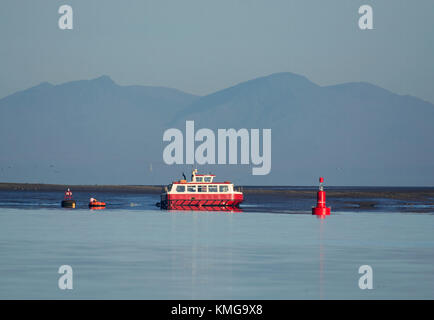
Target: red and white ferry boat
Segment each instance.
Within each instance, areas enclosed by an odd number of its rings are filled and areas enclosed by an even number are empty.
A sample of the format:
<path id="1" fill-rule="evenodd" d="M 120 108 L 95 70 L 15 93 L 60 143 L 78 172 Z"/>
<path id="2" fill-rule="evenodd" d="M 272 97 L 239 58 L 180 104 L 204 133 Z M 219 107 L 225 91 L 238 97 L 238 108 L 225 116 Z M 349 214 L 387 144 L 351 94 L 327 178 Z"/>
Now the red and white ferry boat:
<path id="1" fill-rule="evenodd" d="M 227 208 L 237 208 L 243 200 L 243 193 L 239 190 L 235 190 L 234 186 L 230 181 L 220 182 L 214 182 L 215 175 L 197 174 L 197 169 L 193 169 L 191 181 L 183 180 L 175 181 L 166 187 L 161 195 L 161 201 L 158 205 L 163 209 L 173 209 L 210 207 Z"/>

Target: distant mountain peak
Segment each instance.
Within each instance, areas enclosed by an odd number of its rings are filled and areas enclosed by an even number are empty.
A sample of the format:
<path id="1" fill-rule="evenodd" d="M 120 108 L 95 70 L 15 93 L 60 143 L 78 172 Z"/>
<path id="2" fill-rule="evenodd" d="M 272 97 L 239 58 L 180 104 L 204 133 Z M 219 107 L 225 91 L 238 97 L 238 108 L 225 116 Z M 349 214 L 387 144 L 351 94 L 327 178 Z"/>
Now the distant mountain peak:
<path id="1" fill-rule="evenodd" d="M 89 80 L 91 81 L 98 82 L 98 83 L 111 84 L 116 84 L 111 78 L 111 77 L 107 75 L 103 75 L 94 79 Z"/>
<path id="2" fill-rule="evenodd" d="M 348 96 L 354 97 L 359 96 L 373 97 L 373 96 L 377 97 L 382 96 L 399 96 L 399 95 L 377 85 L 367 82 L 349 82 L 345 83 L 323 87 L 332 91 L 337 91 L 341 94 Z"/>
<path id="3" fill-rule="evenodd" d="M 308 78 L 302 75 L 296 73 L 290 72 L 280 72 L 276 73 L 273 73 L 267 76 L 262 77 L 262 78 L 279 79 L 279 80 L 286 79 L 298 80 L 311 82 Z"/>
<path id="4" fill-rule="evenodd" d="M 44 82 L 42 82 L 36 86 L 34 87 L 53 87 L 54 85 L 46 81 Z"/>
<path id="5" fill-rule="evenodd" d="M 251 83 L 268 82 L 278 82 L 293 83 L 306 84 L 314 86 L 318 86 L 316 84 L 311 81 L 306 77 L 305 76 L 290 72 L 280 72 L 278 73 L 274 73 L 264 76 L 259 77 L 249 80 L 241 82 L 239 85 Z"/>
<path id="6" fill-rule="evenodd" d="M 289 72 L 282 72 L 278 73 L 275 73 L 265 76 L 260 77 L 240 83 L 233 87 L 227 89 L 232 91 L 232 88 L 236 88 L 248 90 L 248 91 L 252 89 L 252 87 L 258 87 L 266 88 L 283 92 L 283 91 L 292 90 L 296 91 L 299 90 L 308 90 L 318 88 L 319 86 L 304 76 L 295 73 Z"/>

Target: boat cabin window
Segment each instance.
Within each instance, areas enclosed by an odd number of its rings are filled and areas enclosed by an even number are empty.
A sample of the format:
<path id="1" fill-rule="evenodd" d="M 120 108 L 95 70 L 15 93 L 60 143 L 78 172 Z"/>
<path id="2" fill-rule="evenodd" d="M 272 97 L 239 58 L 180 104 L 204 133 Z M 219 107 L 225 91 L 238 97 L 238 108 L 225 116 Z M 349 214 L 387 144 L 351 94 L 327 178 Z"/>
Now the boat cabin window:
<path id="1" fill-rule="evenodd" d="M 203 181 L 203 177 L 196 177 L 196 182 L 202 182 Z"/>
<path id="2" fill-rule="evenodd" d="M 198 192 L 207 192 L 207 186 L 205 185 L 199 185 L 198 188 Z"/>
<path id="3" fill-rule="evenodd" d="M 185 192 L 185 186 L 181 185 L 178 185 L 176 188 L 176 192 Z"/>
<path id="4" fill-rule="evenodd" d="M 211 185 L 208 187 L 209 191 L 210 192 L 218 192 L 218 190 L 217 185 Z"/>
<path id="5" fill-rule="evenodd" d="M 208 176 L 207 176 L 205 177 L 204 178 L 204 182 L 211 182 L 212 180 L 212 178 Z"/>
<path id="6" fill-rule="evenodd" d="M 228 188 L 229 189 L 227 185 L 223 185 L 219 186 L 219 191 L 222 192 L 228 192 Z"/>
<path id="7" fill-rule="evenodd" d="M 187 189 L 188 192 L 196 192 L 196 186 L 194 185 L 190 185 L 192 186 L 188 186 Z"/>

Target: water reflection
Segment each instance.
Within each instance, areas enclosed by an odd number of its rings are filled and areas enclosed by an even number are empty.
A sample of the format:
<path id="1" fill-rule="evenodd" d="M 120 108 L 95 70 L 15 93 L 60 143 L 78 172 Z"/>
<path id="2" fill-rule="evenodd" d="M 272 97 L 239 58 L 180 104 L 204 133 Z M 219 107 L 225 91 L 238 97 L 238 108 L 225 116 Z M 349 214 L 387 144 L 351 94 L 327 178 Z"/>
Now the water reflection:
<path id="1" fill-rule="evenodd" d="M 325 220 L 325 215 L 321 215 L 316 217 L 320 220 L 319 235 L 319 290 L 320 300 L 324 299 L 324 291 L 323 293 L 324 287 L 324 260 L 325 256 L 324 253 L 323 240 L 323 236 Z"/>

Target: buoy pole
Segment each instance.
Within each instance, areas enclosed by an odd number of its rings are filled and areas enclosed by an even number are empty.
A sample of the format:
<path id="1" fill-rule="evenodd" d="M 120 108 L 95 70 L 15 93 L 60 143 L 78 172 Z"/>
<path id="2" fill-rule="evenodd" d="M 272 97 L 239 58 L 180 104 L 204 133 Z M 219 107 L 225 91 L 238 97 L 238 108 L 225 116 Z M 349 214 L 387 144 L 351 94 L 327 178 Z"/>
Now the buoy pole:
<path id="1" fill-rule="evenodd" d="M 313 215 L 322 216 L 330 215 L 331 211 L 330 207 L 326 207 L 326 194 L 323 187 L 324 179 L 325 178 L 321 177 L 319 179 L 320 184 L 319 185 L 319 190 L 317 193 L 317 206 L 312 208 L 312 213 Z"/>

